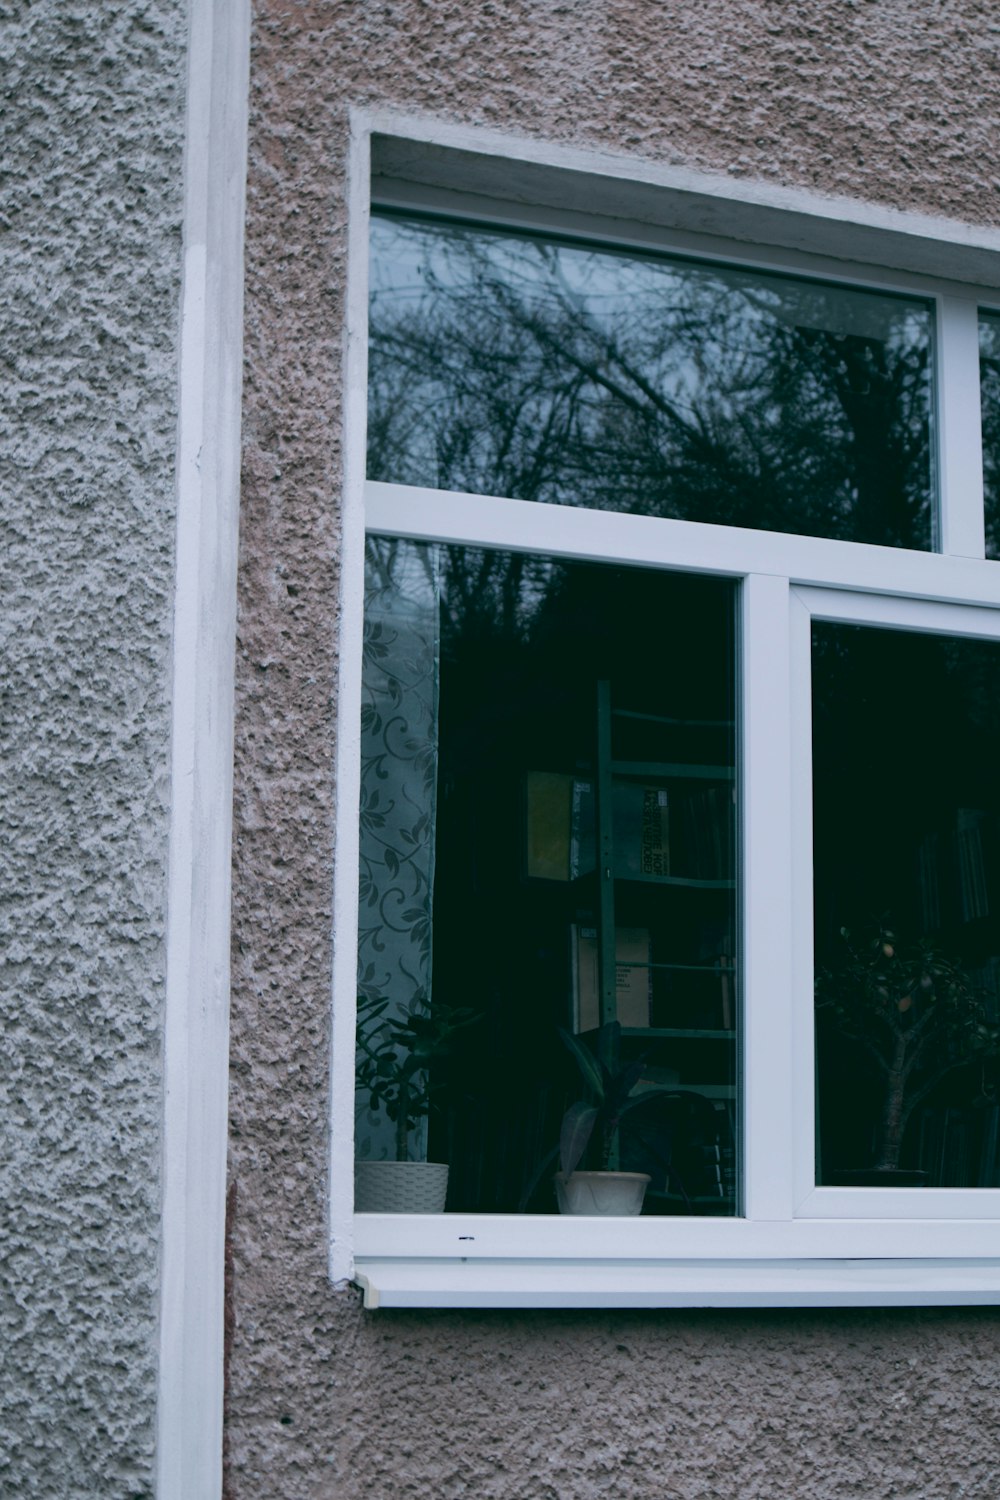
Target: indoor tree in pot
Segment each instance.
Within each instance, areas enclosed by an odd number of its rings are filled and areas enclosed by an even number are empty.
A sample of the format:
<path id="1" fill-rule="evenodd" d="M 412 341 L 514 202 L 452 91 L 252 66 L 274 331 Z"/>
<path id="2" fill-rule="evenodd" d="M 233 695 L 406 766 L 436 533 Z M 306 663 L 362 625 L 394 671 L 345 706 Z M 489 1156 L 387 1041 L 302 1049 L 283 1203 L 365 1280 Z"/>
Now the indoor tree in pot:
<path id="1" fill-rule="evenodd" d="M 893 930 L 882 920 L 857 944 L 848 928 L 840 929 L 847 951 L 846 961 L 835 969 L 819 970 L 816 980 L 816 1007 L 846 1038 L 861 1045 L 873 1060 L 883 1081 L 872 1166 L 837 1173 L 841 1185 L 921 1185 L 925 1174 L 899 1168 L 905 1129 L 913 1111 L 949 1073 L 974 1061 L 995 1057 L 1000 1053 L 1000 1028 L 989 1023 L 983 996 L 959 963 L 923 940 L 906 947 L 899 944 Z"/>
<path id="2" fill-rule="evenodd" d="M 355 1164 L 355 1208 L 361 1212 L 443 1212 L 447 1195 L 448 1164 L 410 1159 L 410 1135 L 431 1111 L 436 1085 L 431 1068 L 452 1054 L 456 1037 L 481 1018 L 474 1009 L 429 1002 L 422 994 L 415 997 L 404 1012 L 388 1014 L 391 1002 L 385 997 L 367 995 L 358 997 L 356 1083 L 359 1090 L 367 1094 L 373 1111 L 383 1110 L 394 1128 L 395 1160 L 359 1161 Z"/>

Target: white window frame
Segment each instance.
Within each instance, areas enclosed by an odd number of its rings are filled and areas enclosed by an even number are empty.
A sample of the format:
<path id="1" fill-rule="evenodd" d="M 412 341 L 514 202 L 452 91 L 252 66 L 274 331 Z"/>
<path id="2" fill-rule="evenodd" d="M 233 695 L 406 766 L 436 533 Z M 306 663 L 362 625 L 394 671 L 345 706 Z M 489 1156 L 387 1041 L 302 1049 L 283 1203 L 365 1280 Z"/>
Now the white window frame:
<path id="1" fill-rule="evenodd" d="M 847 623 L 959 638 L 1000 640 L 1000 616 L 996 610 L 881 595 L 792 586 L 790 605 L 792 698 L 807 709 L 811 703 L 812 624 L 815 620 Z M 795 1213 L 800 1217 L 829 1218 L 975 1221 L 1000 1219 L 1000 1189 L 905 1188 L 879 1191 L 816 1186 L 812 1136 L 799 1132 L 795 1165 Z M 811 727 L 800 714 L 794 730 L 793 819 L 798 834 L 793 859 L 797 871 L 794 916 L 797 931 L 795 993 L 811 995 L 813 982 Z M 798 1084 L 797 1108 L 808 1108 L 810 1121 L 815 1118 L 813 1008 L 796 1006 L 794 1038 L 795 1074 Z M 805 1066 L 809 1079 L 801 1077 Z"/>
<path id="2" fill-rule="evenodd" d="M 579 213 L 576 201 L 620 203 L 628 165 L 540 150 L 494 137 L 471 137 L 487 166 L 469 167 L 471 133 L 364 116 L 355 119 L 351 164 L 345 465 L 335 853 L 330 1212 L 330 1275 L 362 1285 L 368 1306 L 593 1306 L 950 1304 L 1000 1302 L 1000 1190 L 818 1189 L 813 1164 L 813 1079 L 810 648 L 813 617 L 1000 639 L 1000 564 L 984 561 L 977 307 L 996 303 L 1000 281 L 1000 236 L 973 241 L 965 228 L 863 212 L 849 239 L 877 252 L 869 264 L 849 264 L 816 252 L 831 236 L 829 204 L 771 191 L 776 203 L 686 174 L 682 183 L 633 181 L 631 202 L 643 206 L 643 221 Z M 374 534 L 714 574 L 741 584 L 744 1004 L 744 1215 L 741 1219 L 641 1218 L 627 1223 L 543 1215 L 354 1215 L 352 1199 L 363 546 L 366 529 Z M 660 247 L 786 271 L 805 270 L 843 283 L 927 296 L 937 308 L 939 552 L 931 553 L 364 481 L 368 240 L 372 135 L 387 143 L 384 159 L 407 162 L 413 178 L 381 182 L 380 203 L 470 214 L 485 222 L 585 233 L 591 241 Z M 546 207 L 457 195 L 465 174 L 508 183 L 521 151 L 520 181 L 540 171 Z M 690 228 L 695 188 L 745 236 L 737 243 Z M 779 249 L 762 247 L 752 235 L 762 221 Z M 956 276 L 927 275 L 943 261 Z"/>

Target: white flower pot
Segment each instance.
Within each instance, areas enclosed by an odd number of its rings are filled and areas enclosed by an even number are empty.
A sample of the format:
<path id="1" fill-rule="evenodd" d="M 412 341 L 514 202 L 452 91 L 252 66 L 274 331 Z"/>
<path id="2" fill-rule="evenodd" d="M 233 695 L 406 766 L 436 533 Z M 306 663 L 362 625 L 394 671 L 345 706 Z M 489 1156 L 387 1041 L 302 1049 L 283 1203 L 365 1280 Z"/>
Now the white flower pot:
<path id="1" fill-rule="evenodd" d="M 374 1161 L 360 1161 L 355 1163 L 355 1209 L 359 1212 L 384 1213 L 442 1213 L 445 1208 L 449 1167 L 445 1164 L 424 1162 Z"/>
<path id="2" fill-rule="evenodd" d="M 561 1214 L 618 1217 L 640 1215 L 646 1189 L 651 1180 L 649 1175 L 640 1173 L 601 1171 L 575 1171 L 567 1178 L 561 1171 L 554 1178 L 559 1210 Z"/>

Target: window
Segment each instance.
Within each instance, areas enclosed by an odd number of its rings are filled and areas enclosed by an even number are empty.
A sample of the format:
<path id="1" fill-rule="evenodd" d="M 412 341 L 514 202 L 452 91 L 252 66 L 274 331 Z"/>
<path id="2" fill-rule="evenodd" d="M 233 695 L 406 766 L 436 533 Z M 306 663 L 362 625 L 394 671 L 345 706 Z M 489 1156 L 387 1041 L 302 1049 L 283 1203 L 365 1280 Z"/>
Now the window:
<path id="1" fill-rule="evenodd" d="M 447 1210 L 390 1211 L 387 1199 L 344 1223 L 370 1303 L 504 1305 L 985 1301 L 1000 1295 L 994 1222 L 1000 1211 L 1000 811 L 991 776 L 1000 730 L 1000 572 L 986 557 L 977 395 L 989 401 L 993 324 L 973 288 L 928 277 L 749 250 L 679 232 L 652 251 L 648 235 L 542 231 L 528 212 L 476 217 L 423 188 L 419 212 L 391 188 L 371 226 L 365 563 L 356 545 L 346 587 L 365 623 L 346 659 L 342 706 L 362 727 L 338 807 L 360 809 L 360 843 L 339 838 L 338 943 L 341 1060 L 353 1020 L 343 954 L 357 952 L 362 1028 L 356 1134 L 361 1159 L 409 1154 L 450 1164 Z M 649 1178 L 641 1213 L 629 1218 L 557 1214 L 552 1182 L 560 1123 L 578 1090 L 581 1048 L 621 1067 L 633 1105 L 604 1162 Z M 404 1100 L 391 1094 L 385 1037 L 409 1022 L 416 1045 Z"/>
<path id="2" fill-rule="evenodd" d="M 736 584 L 703 576 L 558 559 L 532 553 L 442 546 L 372 536 L 368 542 L 362 724 L 359 959 L 364 1077 L 358 1099 L 359 1206 L 391 1206 L 381 1157 L 415 1156 L 448 1165 L 447 1206 L 468 1212 L 551 1212 L 561 1119 L 584 1085 L 560 1028 L 593 1048 L 601 1026 L 639 1100 L 610 1145 L 617 1168 L 650 1176 L 644 1213 L 734 1214 L 739 1208 L 739 1121 L 734 639 Z M 391 1028 L 417 1013 L 412 1052 L 425 1059 L 436 1041 L 427 1024 L 459 1018 L 440 1054 L 407 1081 L 414 1126 L 400 1130 L 403 1106 L 384 1061 Z M 425 1115 L 416 1100 L 423 1085 L 434 1089 Z M 391 1166 L 393 1178 L 427 1175 Z"/>
<path id="3" fill-rule="evenodd" d="M 995 1188 L 1000 1185 L 998 1045 L 1000 1041 L 1000 931 L 1000 856 L 996 766 L 1000 763 L 1000 642 L 928 632 L 933 611 L 909 629 L 817 621 L 812 630 L 814 865 L 817 1025 L 817 1183 L 849 1186 Z"/>
<path id="4" fill-rule="evenodd" d="M 931 395 L 933 309 L 928 300 L 660 255 L 650 256 L 406 216 L 377 216 L 372 223 L 368 477 L 453 491 L 928 549 L 932 546 Z"/>

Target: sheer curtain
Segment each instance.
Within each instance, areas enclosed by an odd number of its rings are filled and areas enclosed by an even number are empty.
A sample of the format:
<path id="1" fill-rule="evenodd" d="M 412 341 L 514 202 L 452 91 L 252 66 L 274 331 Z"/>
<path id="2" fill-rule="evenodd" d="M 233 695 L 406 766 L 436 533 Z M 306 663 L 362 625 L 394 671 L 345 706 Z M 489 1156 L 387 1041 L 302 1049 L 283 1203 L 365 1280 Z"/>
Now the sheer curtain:
<path id="1" fill-rule="evenodd" d="M 431 906 L 434 878 L 438 732 L 439 652 L 440 644 L 436 548 L 393 539 L 371 538 L 367 542 L 361 738 L 359 941 L 358 994 L 389 998 L 389 1014 L 405 1012 L 416 998 L 431 998 Z M 359 1094 L 356 1109 L 356 1153 L 359 1159 L 384 1160 L 394 1156 L 393 1124 Z M 426 1157 L 426 1121 L 411 1138 L 411 1156 Z"/>

